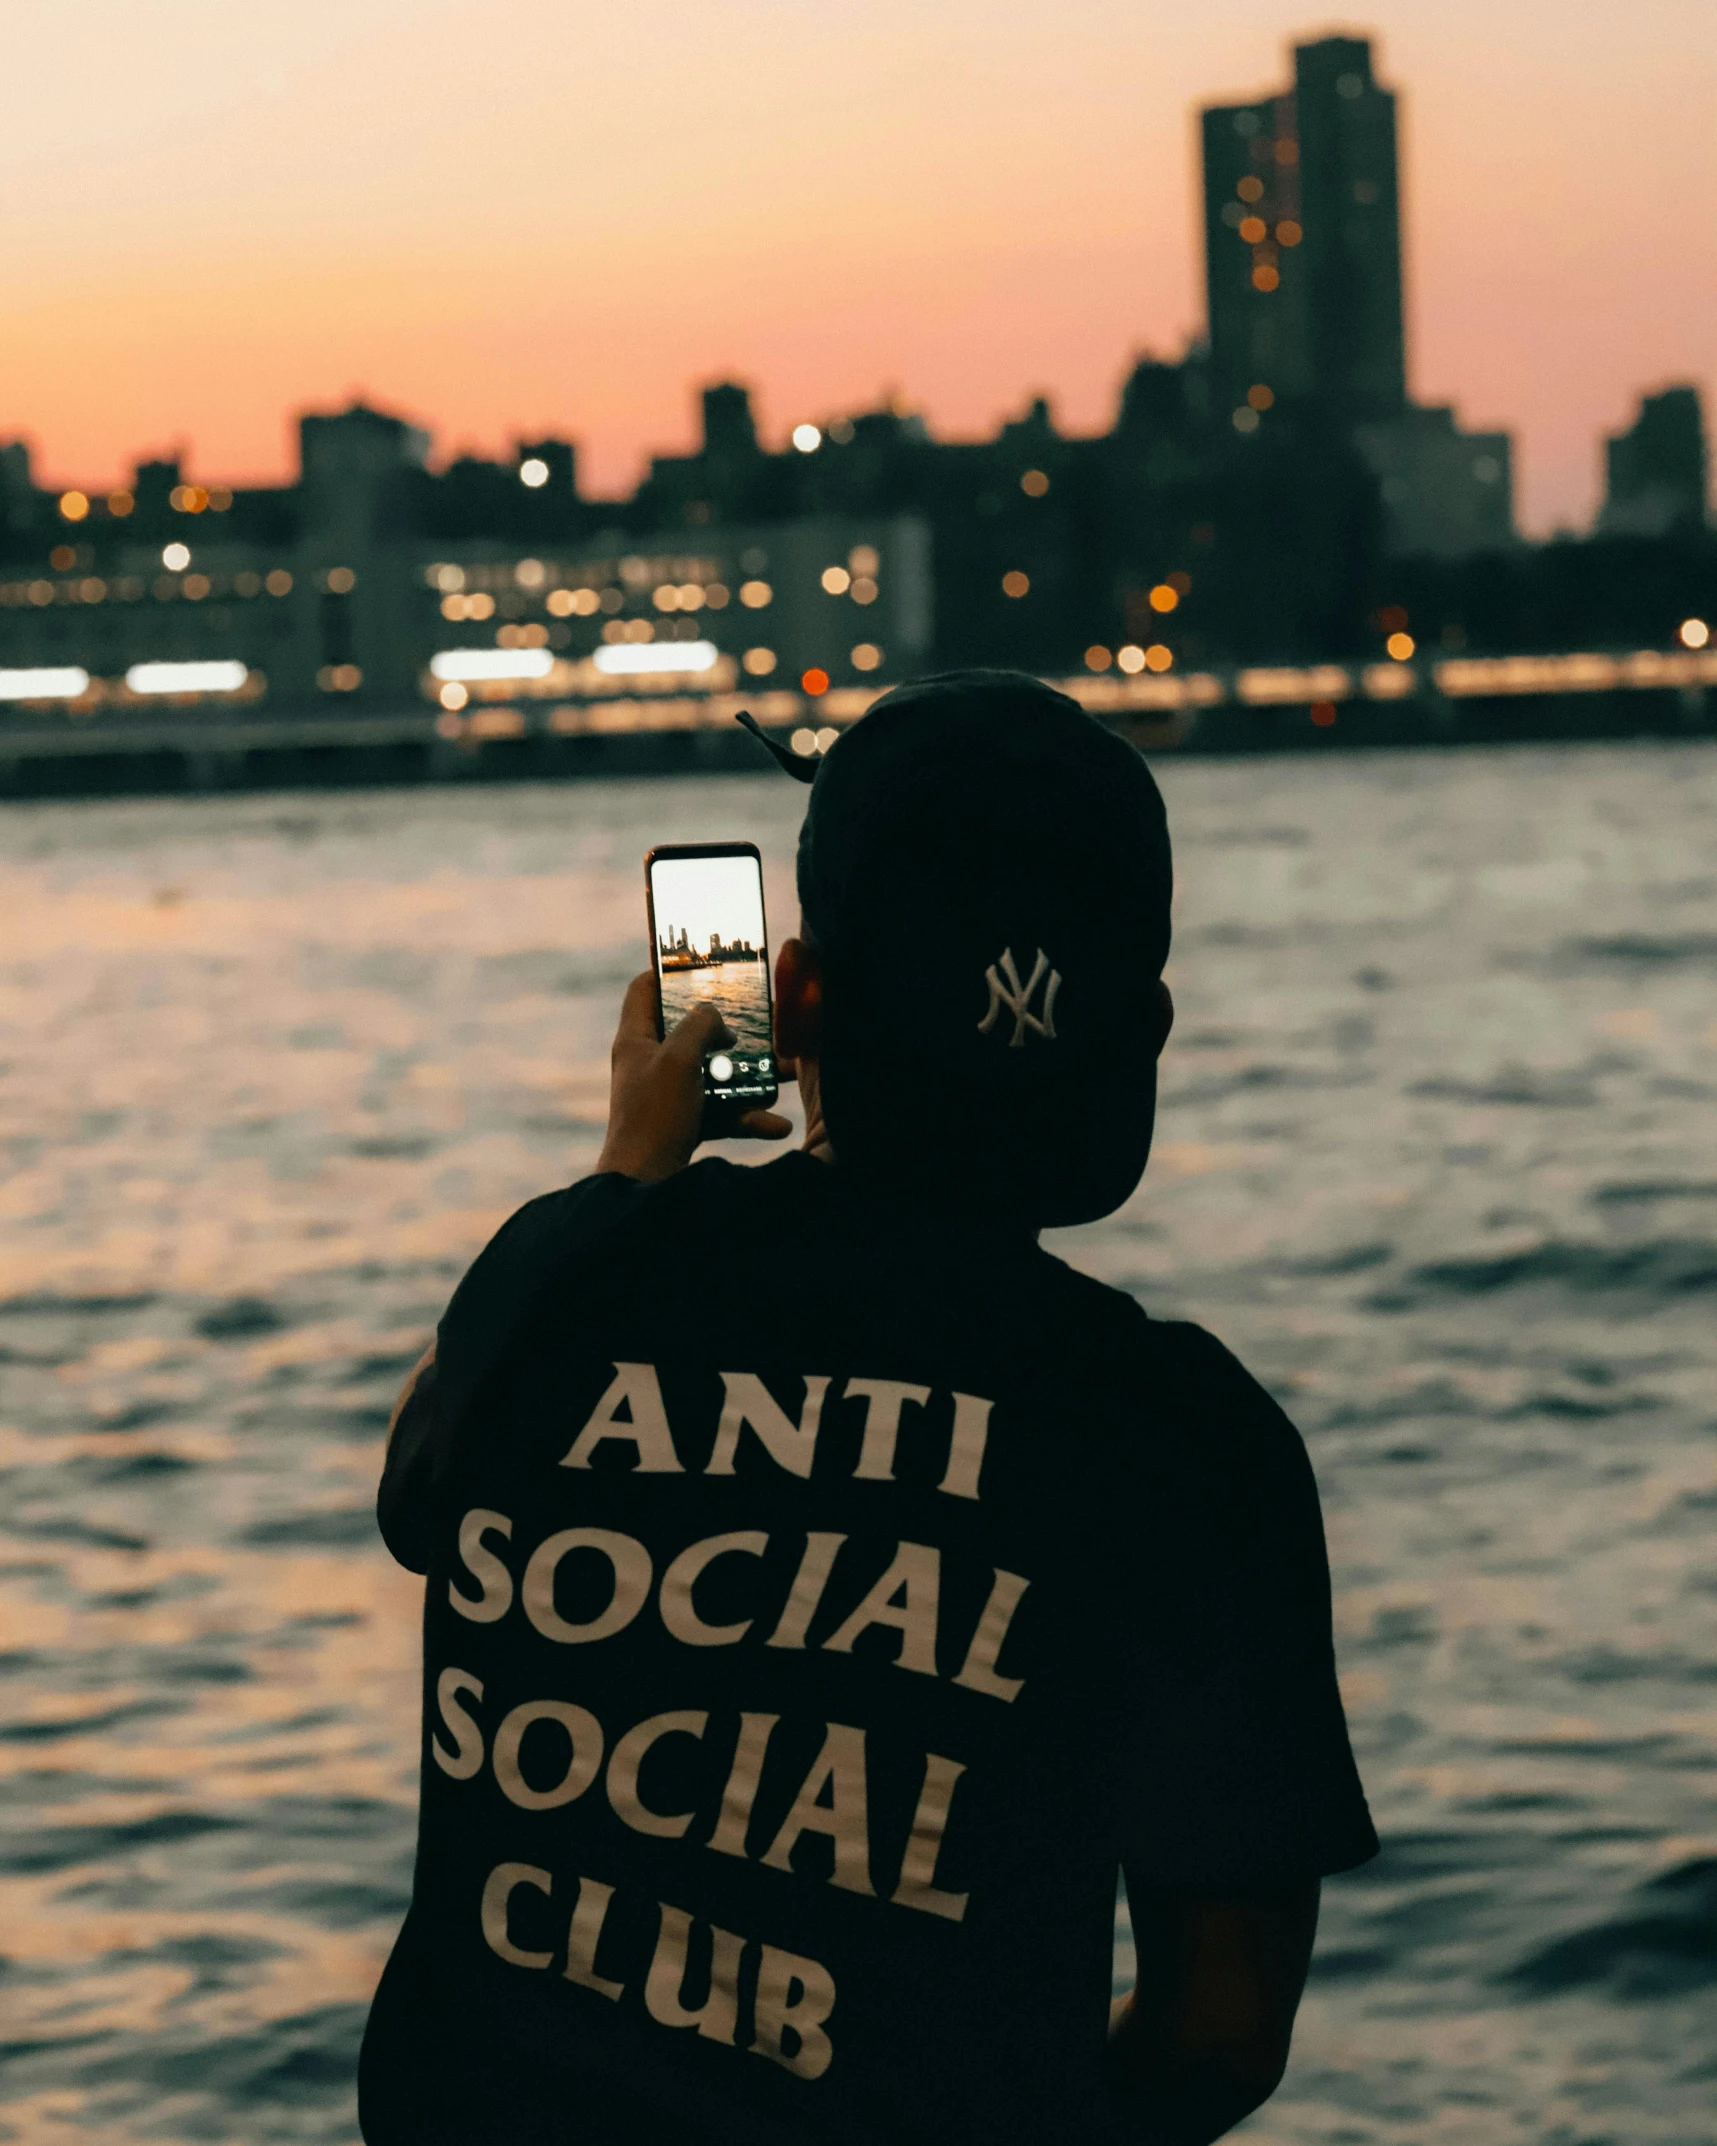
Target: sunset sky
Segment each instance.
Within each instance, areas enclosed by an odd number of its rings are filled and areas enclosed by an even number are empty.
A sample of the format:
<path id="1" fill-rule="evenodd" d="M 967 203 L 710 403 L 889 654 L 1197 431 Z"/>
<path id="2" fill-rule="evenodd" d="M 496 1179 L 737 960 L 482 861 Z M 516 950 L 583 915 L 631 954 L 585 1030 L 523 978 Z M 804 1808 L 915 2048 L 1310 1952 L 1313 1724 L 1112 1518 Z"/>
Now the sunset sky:
<path id="1" fill-rule="evenodd" d="M 1202 322 L 1194 106 L 1275 83 L 1291 39 L 1342 27 L 1375 34 L 1381 78 L 1402 93 L 1411 386 L 1517 436 L 1517 503 L 1528 530 L 1587 522 L 1597 501 L 1600 433 L 1627 420 L 1639 389 L 1717 374 L 1717 229 L 1709 213 L 1717 155 L 1717 9 L 1712 0 L 1387 0 L 1346 21 L 1240 0 L 701 0 L 663 7 L 545 0 L 305 0 L 264 8 L 217 0 L 13 0 L 6 22 L 6 122 L 0 136 L 1 437 L 28 436 L 45 480 L 107 485 L 141 455 L 180 446 L 201 479 L 280 478 L 292 469 L 291 413 L 363 395 L 431 427 L 438 457 L 553 431 L 580 441 L 587 489 L 629 487 L 647 453 L 690 444 L 695 386 L 717 376 L 749 381 L 768 437 L 898 391 L 945 436 L 974 436 L 1042 391 L 1068 430 L 1104 428 L 1132 356 L 1175 353 Z"/>

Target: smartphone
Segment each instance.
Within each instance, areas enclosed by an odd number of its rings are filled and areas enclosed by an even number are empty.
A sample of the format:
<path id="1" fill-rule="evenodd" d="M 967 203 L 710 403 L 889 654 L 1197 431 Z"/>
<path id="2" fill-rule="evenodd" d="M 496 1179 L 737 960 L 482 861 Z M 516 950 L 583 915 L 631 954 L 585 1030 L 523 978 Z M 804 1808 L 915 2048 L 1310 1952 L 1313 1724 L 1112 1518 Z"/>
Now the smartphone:
<path id="1" fill-rule="evenodd" d="M 779 1095 L 773 1034 L 771 968 L 766 930 L 760 853 L 752 843 L 658 845 L 645 859 L 646 894 L 653 964 L 658 984 L 658 1033 L 663 1033 L 701 1003 L 715 1005 L 734 1040 L 706 1054 L 704 1068 L 706 1137 L 748 1110 L 771 1106 Z"/>

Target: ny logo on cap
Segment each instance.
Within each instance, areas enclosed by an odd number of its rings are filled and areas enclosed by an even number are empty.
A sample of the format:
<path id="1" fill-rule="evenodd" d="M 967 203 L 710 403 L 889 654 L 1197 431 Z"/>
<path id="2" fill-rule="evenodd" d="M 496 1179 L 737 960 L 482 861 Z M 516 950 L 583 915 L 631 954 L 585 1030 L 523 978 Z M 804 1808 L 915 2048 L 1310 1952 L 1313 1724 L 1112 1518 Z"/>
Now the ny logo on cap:
<path id="1" fill-rule="evenodd" d="M 1022 988 L 1011 946 L 985 972 L 990 995 L 987 1011 L 977 1025 L 979 1033 L 990 1034 L 1004 1007 L 1014 1016 L 1015 1025 L 1009 1041 L 1012 1048 L 1023 1046 L 1028 1030 L 1047 1040 L 1056 1040 L 1052 1008 L 1062 980 L 1040 947 L 1029 978 Z M 1041 1018 L 1029 1009 L 1040 982 L 1044 982 Z"/>

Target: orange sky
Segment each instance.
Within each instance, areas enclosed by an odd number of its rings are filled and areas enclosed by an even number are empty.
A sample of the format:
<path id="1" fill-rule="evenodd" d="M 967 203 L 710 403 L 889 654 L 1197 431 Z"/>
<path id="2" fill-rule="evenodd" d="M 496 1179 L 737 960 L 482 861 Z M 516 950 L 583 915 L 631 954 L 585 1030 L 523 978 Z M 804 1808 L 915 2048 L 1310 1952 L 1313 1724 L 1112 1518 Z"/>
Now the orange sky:
<path id="1" fill-rule="evenodd" d="M 287 474 L 290 412 L 363 393 L 430 426 L 440 455 L 552 430 L 580 440 L 588 486 L 629 486 L 645 453 L 689 444 L 694 385 L 721 374 L 751 381 L 768 434 L 900 389 L 941 433 L 970 436 L 1045 391 L 1068 429 L 1103 427 L 1132 353 L 1175 351 L 1202 320 L 1192 107 L 1275 81 L 1289 38 L 1343 25 L 1244 0 L 691 0 L 660 7 L 567 0 L 301 0 L 268 9 L 215 0 L 16 0 L 6 24 L 7 119 L 0 133 L 0 436 L 28 435 L 48 480 L 105 484 L 175 442 L 203 479 Z M 1597 500 L 1600 432 L 1624 422 L 1640 388 L 1692 377 L 1710 390 L 1717 342 L 1717 232 L 1707 211 L 1717 157 L 1717 8 L 1712 1 L 1388 0 L 1346 24 L 1377 35 L 1383 79 L 1403 92 L 1411 379 L 1416 393 L 1517 432 L 1517 502 L 1529 530 L 1587 521 Z"/>

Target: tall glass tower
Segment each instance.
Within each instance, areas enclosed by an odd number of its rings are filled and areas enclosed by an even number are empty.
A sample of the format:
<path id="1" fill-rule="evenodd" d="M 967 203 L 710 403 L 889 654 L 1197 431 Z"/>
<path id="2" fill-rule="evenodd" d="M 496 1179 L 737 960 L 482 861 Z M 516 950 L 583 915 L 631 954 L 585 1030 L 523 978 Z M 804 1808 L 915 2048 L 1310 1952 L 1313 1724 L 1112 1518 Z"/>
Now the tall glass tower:
<path id="1" fill-rule="evenodd" d="M 1374 80 L 1367 41 L 1332 37 L 1296 47 L 1294 87 L 1252 103 L 1206 108 L 1202 115 L 1207 284 L 1213 378 L 1236 409 L 1265 407 L 1277 396 L 1314 396 L 1344 422 L 1393 417 L 1406 405 L 1395 99 Z"/>

